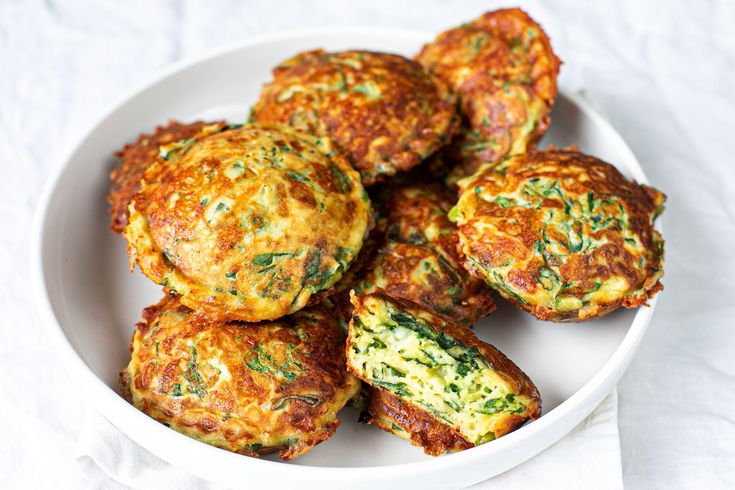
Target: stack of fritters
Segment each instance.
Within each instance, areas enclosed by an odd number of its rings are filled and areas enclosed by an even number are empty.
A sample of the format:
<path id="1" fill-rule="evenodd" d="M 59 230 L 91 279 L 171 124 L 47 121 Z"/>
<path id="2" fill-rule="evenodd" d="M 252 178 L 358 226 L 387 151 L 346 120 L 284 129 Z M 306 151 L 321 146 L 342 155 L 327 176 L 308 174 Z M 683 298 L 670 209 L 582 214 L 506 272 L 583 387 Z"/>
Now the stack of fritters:
<path id="1" fill-rule="evenodd" d="M 473 278 L 463 266 L 463 257 L 459 254 L 457 229 L 446 217 L 455 200 L 449 190 L 437 183 L 407 184 L 397 179 L 397 183 L 383 186 L 373 193 L 373 204 L 376 214 L 376 225 L 356 264 L 337 286 L 339 293 L 336 298 L 341 306 L 348 306 L 342 315 L 349 322 L 352 307 L 348 296 L 351 289 L 361 295 L 380 290 L 395 298 L 413 302 L 429 311 L 447 316 L 462 326 L 469 327 L 495 309 L 494 304 L 488 288 L 481 279 Z"/>
<path id="2" fill-rule="evenodd" d="M 542 399 L 530 379 L 495 347 L 479 340 L 470 327 L 495 309 L 490 289 L 541 319 L 558 321 L 596 318 L 619 307 L 636 307 L 662 288 L 663 240 L 652 226 L 666 199 L 660 192 L 625 179 L 613 166 L 574 150 L 536 150 L 534 146 L 549 125 L 559 63 L 542 28 L 517 8 L 487 13 L 474 21 L 441 34 L 412 60 L 393 54 L 359 51 L 301 53 L 275 67 L 245 126 L 219 122 L 169 123 L 118 151 L 121 162 L 111 175 L 112 229 L 126 237 L 131 263 L 164 289 L 164 299 L 145 310 L 131 341 L 132 360 L 121 373 L 123 391 L 136 407 L 176 430 L 215 446 L 253 456 L 278 450 L 284 460 L 299 456 L 335 433 L 338 411 L 361 391 L 366 398 L 362 418 L 421 447 L 432 456 L 489 442 L 540 416 Z"/>
<path id="3" fill-rule="evenodd" d="M 279 450 L 282 459 L 290 459 L 304 453 L 333 434 L 339 424 L 335 414 L 360 390 L 360 382 L 345 370 L 344 336 L 332 313 L 319 306 L 308 308 L 279 320 L 256 323 L 226 322 L 213 324 L 180 303 L 178 298 L 168 295 L 157 304 L 146 309 L 131 342 L 132 361 L 121 374 L 122 384 L 135 406 L 178 431 L 218 447 L 249 455 L 256 455 Z"/>

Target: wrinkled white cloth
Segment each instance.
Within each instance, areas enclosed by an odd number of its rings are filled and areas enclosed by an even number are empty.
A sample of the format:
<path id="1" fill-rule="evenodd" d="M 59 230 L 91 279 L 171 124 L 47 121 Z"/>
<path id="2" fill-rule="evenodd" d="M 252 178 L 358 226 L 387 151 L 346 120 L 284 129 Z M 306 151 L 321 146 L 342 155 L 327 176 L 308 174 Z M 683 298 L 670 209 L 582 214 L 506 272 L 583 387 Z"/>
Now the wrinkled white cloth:
<path id="1" fill-rule="evenodd" d="M 514 490 L 551 489 L 586 490 L 592 488 L 599 490 L 621 490 L 623 486 L 617 420 L 618 390 L 613 390 L 590 415 L 561 440 L 530 460 L 496 477 L 472 486 L 475 490 Z M 184 471 L 169 464 L 142 448 L 115 427 L 91 407 L 86 415 L 74 456 L 80 471 L 89 482 L 98 488 L 121 489 L 129 488 L 140 489 L 217 490 L 221 487 Z"/>
<path id="2" fill-rule="evenodd" d="M 619 386 L 618 421 L 624 481 L 627 488 L 729 488 L 735 480 L 735 336 L 733 326 L 735 303 L 730 292 L 735 271 L 735 139 L 733 133 L 735 73 L 735 2 L 728 0 L 691 1 L 467 0 L 460 2 L 422 0 L 353 2 L 342 0 L 311 0 L 268 2 L 224 0 L 147 1 L 1 0 L 0 5 L 0 220 L 4 230 L 0 237 L 0 368 L 3 372 L 0 399 L 0 488 L 109 488 L 103 483 L 88 482 L 74 463 L 76 442 L 84 425 L 84 397 L 59 365 L 35 313 L 28 273 L 29 238 L 34 205 L 51 166 L 115 98 L 171 62 L 267 32 L 308 27 L 370 25 L 410 28 L 436 32 L 493 8 L 519 3 L 541 22 L 564 61 L 560 81 L 569 89 L 585 88 L 636 153 L 650 180 L 669 195 L 664 221 L 667 259 L 664 291 L 641 349 Z M 523 466 L 528 482 L 549 481 L 546 489 L 578 487 L 582 470 L 563 469 L 563 484 L 529 468 L 530 462 Z M 572 452 L 566 455 L 571 464 L 583 455 Z"/>
<path id="3" fill-rule="evenodd" d="M 218 490 L 222 487 L 188 473 L 184 470 L 173 466 L 141 447 L 119 430 L 91 406 L 87 410 L 73 457 L 81 474 L 95 488 L 115 490 L 134 489 Z"/>
<path id="4" fill-rule="evenodd" d="M 623 482 L 618 427 L 618 389 L 614 389 L 589 416 L 562 439 L 535 457 L 502 474 L 470 487 L 475 490 L 528 490 L 532 489 L 599 490 L 622 490 Z"/>

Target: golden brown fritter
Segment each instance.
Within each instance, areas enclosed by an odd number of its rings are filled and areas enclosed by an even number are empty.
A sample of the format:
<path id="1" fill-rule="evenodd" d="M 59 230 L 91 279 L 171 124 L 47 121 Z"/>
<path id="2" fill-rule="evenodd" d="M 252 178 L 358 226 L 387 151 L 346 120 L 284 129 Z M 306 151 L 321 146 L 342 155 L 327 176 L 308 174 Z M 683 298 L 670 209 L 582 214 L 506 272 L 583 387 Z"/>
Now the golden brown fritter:
<path id="1" fill-rule="evenodd" d="M 191 123 L 182 123 L 175 121 L 171 121 L 165 126 L 159 126 L 150 134 L 141 134 L 134 143 L 126 145 L 114 155 L 122 160 L 110 174 L 111 189 L 107 199 L 110 204 L 111 224 L 111 229 L 118 233 L 122 233 L 128 221 L 128 207 L 134 195 L 138 192 L 144 171 L 158 159 L 161 152 L 161 147 L 192 138 L 196 139 L 203 136 L 219 131 L 227 126 L 225 121 L 211 122 L 198 121 Z"/>
<path id="2" fill-rule="evenodd" d="M 429 412 L 408 402 L 386 390 L 378 388 L 372 389 L 368 393 L 366 410 L 363 417 L 364 422 L 373 423 L 381 429 L 408 440 L 415 446 L 423 447 L 426 454 L 433 456 L 439 456 L 448 452 L 456 452 L 474 447 L 461 434 L 458 430 L 451 426 L 440 422 Z"/>
<path id="3" fill-rule="evenodd" d="M 306 132 L 330 137 L 345 151 L 354 167 L 360 172 L 364 186 L 369 186 L 397 172 L 412 168 L 447 143 L 456 131 L 458 124 L 454 98 L 445 83 L 430 75 L 417 63 L 398 55 L 363 51 L 348 51 L 333 53 L 317 50 L 300 54 L 284 62 L 273 70 L 274 80 L 264 87 L 251 115 L 253 121 L 268 124 L 286 124 Z"/>
<path id="4" fill-rule="evenodd" d="M 546 150 L 513 157 L 499 165 L 485 165 L 474 175 L 459 182 L 462 197 L 448 216 L 458 225 L 461 248 L 467 259 L 465 265 L 476 276 L 483 279 L 507 299 L 543 320 L 573 321 L 599 317 L 621 306 L 633 308 L 646 303 L 647 299 L 662 288 L 659 280 L 663 274 L 663 239 L 653 227 L 653 221 L 662 212 L 665 196 L 655 189 L 629 181 L 612 165 L 574 150 Z"/>
<path id="5" fill-rule="evenodd" d="M 494 310 L 494 304 L 489 290 L 482 281 L 473 277 L 464 269 L 463 260 L 458 251 L 458 237 L 455 226 L 448 220 L 447 214 L 454 202 L 449 191 L 436 184 L 415 184 L 385 185 L 376 195 L 377 224 L 370 241 L 374 244 L 361 253 L 361 268 L 349 273 L 336 287 L 342 291 L 341 300 L 349 317 L 348 293 L 351 288 L 360 294 L 381 290 L 394 297 L 412 301 L 432 312 L 449 316 L 456 322 L 468 327 Z"/>
<path id="6" fill-rule="evenodd" d="M 253 324 L 209 322 L 181 304 L 177 298 L 168 296 L 156 305 L 146 308 L 132 338 L 130 348 L 132 356 L 129 366 L 120 373 L 123 390 L 137 408 L 155 419 L 188 436 L 217 447 L 252 456 L 280 450 L 281 459 L 289 460 L 305 453 L 321 442 L 331 437 L 340 423 L 335 414 L 359 391 L 360 382 L 345 370 L 344 335 L 333 316 L 320 307 L 311 307 L 278 321 Z"/>
<path id="7" fill-rule="evenodd" d="M 285 128 L 247 126 L 192 141 L 186 140 L 145 171 L 143 186 L 130 205 L 130 218 L 125 233 L 131 258 L 151 280 L 181 295 L 182 303 L 212 318 L 247 321 L 275 319 L 303 308 L 315 294 L 329 289 L 341 276 L 359 252 L 370 220 L 370 202 L 357 174 L 327 138 L 317 138 Z"/>
<path id="8" fill-rule="evenodd" d="M 473 21 L 441 33 L 434 41 L 425 46 L 415 59 L 449 84 L 459 97 L 464 128 L 449 152 L 449 158 L 460 165 L 454 172 L 460 176 L 472 174 L 483 162 L 498 162 L 508 155 L 523 153 L 543 136 L 550 122 L 549 115 L 558 90 L 556 80 L 560 63 L 553 51 L 547 36 L 539 25 L 520 9 L 512 8 L 488 12 Z"/>
<path id="9" fill-rule="evenodd" d="M 446 317 L 433 314 L 412 303 L 396 300 L 382 293 L 372 293 L 364 296 L 352 295 L 354 311 L 349 327 L 346 351 L 348 368 L 373 388 L 367 409 L 378 426 L 424 447 L 426 454 L 435 455 L 479 445 L 500 437 L 541 415 L 541 400 L 537 389 L 526 375 L 511 361 L 492 345 L 480 341 L 471 330 L 454 323 Z"/>

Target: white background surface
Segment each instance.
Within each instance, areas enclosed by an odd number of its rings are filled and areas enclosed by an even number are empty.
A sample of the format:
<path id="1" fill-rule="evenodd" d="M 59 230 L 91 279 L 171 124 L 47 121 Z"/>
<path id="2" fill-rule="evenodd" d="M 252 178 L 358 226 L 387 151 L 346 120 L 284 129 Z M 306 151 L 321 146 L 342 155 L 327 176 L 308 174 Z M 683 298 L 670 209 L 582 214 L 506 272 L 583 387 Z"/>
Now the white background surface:
<path id="1" fill-rule="evenodd" d="M 735 299 L 731 288 L 735 265 L 735 2 L 592 2 L 520 2 L 544 26 L 563 62 L 561 81 L 567 88 L 585 88 L 632 147 L 651 181 L 670 196 L 664 219 L 667 257 L 665 289 L 641 351 L 619 386 L 619 420 L 624 478 L 628 488 L 727 488 L 735 481 Z M 44 2 L 0 0 L 0 224 L 0 303 L 3 340 L 0 344 L 0 488 L 79 488 L 85 484 L 71 459 L 85 405 L 57 362 L 35 314 L 28 279 L 28 240 L 34 203 L 51 166 L 114 99 L 167 64 L 259 33 L 295 28 L 341 25 L 380 25 L 439 31 L 507 3 L 471 1 L 423 1 L 181 2 Z"/>

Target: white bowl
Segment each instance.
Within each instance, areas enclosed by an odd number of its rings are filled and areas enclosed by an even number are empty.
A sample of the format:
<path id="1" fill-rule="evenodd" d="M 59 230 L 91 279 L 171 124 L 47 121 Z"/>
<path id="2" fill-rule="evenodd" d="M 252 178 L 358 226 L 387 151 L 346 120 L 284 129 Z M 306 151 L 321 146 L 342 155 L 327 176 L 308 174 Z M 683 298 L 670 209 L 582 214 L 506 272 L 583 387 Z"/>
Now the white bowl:
<path id="1" fill-rule="evenodd" d="M 139 273 L 129 274 L 123 239 L 109 231 L 106 197 L 113 150 L 170 118 L 225 117 L 241 123 L 274 65 L 299 51 L 320 47 L 332 50 L 363 48 L 412 55 L 432 35 L 414 32 L 380 29 L 344 29 L 263 37 L 194 61 L 178 64 L 126 96 L 100 119 L 61 162 L 40 200 L 35 225 L 32 267 L 39 310 L 61 360 L 94 405 L 118 428 L 159 457 L 192 473 L 230 487 L 252 487 L 258 483 L 328 488 L 410 487 L 437 488 L 461 487 L 496 475 L 532 457 L 561 438 L 593 410 L 618 381 L 633 358 L 652 315 L 654 305 L 634 311 L 618 311 L 599 320 L 580 324 L 553 324 L 540 322 L 501 301 L 497 312 L 475 325 L 476 333 L 508 354 L 538 385 L 544 401 L 543 417 L 500 439 L 460 453 L 430 459 L 419 449 L 372 426 L 360 426 L 355 410 L 346 409 L 340 414 L 343 422 L 335 436 L 298 460 L 286 464 L 273 458 L 256 459 L 216 449 L 171 430 L 129 405 L 118 393 L 118 370 L 128 363 L 128 341 L 142 308 L 159 300 L 161 291 Z M 647 182 L 641 167 L 622 139 L 582 97 L 561 91 L 545 142 L 561 145 L 573 144 L 616 165 L 622 172 L 640 182 Z"/>

